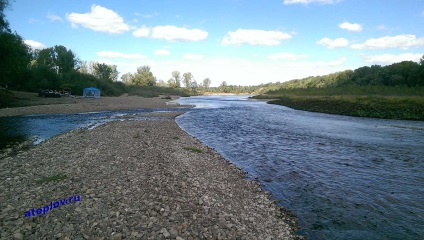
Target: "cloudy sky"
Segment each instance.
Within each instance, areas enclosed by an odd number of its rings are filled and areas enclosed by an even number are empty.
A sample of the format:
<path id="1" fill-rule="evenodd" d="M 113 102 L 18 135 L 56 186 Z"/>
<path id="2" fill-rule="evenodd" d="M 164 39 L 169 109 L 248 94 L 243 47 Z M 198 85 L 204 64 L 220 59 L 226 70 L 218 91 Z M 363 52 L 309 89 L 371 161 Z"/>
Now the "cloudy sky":
<path id="1" fill-rule="evenodd" d="M 191 72 L 199 83 L 208 76 L 212 81 L 212 86 L 218 86 L 223 80 L 232 85 L 254 85 L 319 75 L 376 64 L 385 65 L 405 60 L 419 61 L 424 52 L 424 0 L 195 0 L 118 0 L 100 0 L 96 1 L 80 0 L 16 0 L 6 13 L 12 29 L 16 31 L 34 48 L 41 48 L 62 45 L 74 51 L 81 60 L 102 62 L 117 65 L 119 73 L 135 72 L 138 66 L 149 65 L 157 79 L 169 80 L 172 71 Z"/>

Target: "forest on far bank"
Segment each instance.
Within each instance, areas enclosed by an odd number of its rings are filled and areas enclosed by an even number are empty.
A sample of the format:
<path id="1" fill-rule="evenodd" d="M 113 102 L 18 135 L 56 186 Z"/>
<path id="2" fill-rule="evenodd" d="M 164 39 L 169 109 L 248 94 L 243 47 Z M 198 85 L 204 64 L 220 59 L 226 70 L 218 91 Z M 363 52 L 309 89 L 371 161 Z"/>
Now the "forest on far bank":
<path id="1" fill-rule="evenodd" d="M 385 66 L 376 65 L 366 66 L 353 70 L 347 70 L 322 76 L 313 76 L 301 79 L 293 80 L 281 83 L 272 83 L 264 85 L 262 88 L 257 90 L 257 92 L 266 96 L 290 95 L 379 95 L 422 95 L 424 92 L 424 55 L 418 63 L 411 61 L 404 61 Z"/>
<path id="2" fill-rule="evenodd" d="M 352 116 L 393 119 L 424 120 L 424 55 L 418 63 L 411 61 L 405 61 L 385 66 L 374 65 L 369 67 L 367 66 L 352 70 L 343 71 L 322 76 L 312 77 L 280 83 L 274 83 L 264 86 L 257 91 L 258 95 L 254 98 L 275 99 L 268 103 L 281 105 L 295 109 L 309 111 Z"/>

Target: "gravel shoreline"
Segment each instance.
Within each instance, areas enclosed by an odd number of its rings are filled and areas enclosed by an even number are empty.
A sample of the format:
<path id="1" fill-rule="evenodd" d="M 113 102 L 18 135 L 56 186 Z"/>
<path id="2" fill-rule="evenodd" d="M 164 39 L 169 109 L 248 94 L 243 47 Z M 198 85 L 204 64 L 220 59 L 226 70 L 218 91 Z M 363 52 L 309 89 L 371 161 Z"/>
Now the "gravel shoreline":
<path id="1" fill-rule="evenodd" d="M 145 98 L 137 96 L 122 96 L 120 97 L 104 97 L 97 99 L 77 97 L 74 98 L 66 97 L 56 99 L 54 98 L 36 98 L 29 101 L 37 101 L 40 105 L 0 109 L 0 117 L 29 115 L 36 114 L 68 114 L 88 112 L 107 111 L 121 110 L 155 108 L 161 108 L 176 107 L 170 103 L 170 99 L 164 99 L 160 97 L 150 98 Z M 172 95 L 172 99 L 179 98 Z"/>
<path id="2" fill-rule="evenodd" d="M 295 219 L 272 201 L 270 194 L 261 190 L 257 182 L 247 180 L 243 171 L 232 165 L 213 150 L 185 132 L 172 119 L 182 112 L 151 113 L 171 120 L 141 121 L 115 121 L 91 130 L 79 129 L 52 138 L 26 150 L 21 150 L 14 154 L 0 158 L 0 239 L 262 239 L 301 239 L 294 234 Z M 25 217 L 26 211 L 43 207 L 57 200 L 71 196 L 81 196 L 80 201 L 67 204 L 39 216 Z M 46 178 L 60 175 L 61 179 Z"/>

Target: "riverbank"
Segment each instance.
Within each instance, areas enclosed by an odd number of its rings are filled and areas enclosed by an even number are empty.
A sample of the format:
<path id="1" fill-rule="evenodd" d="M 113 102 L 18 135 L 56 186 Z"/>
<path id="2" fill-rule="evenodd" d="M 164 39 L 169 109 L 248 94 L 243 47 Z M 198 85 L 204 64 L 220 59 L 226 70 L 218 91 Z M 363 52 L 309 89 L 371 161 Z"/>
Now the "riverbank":
<path id="1" fill-rule="evenodd" d="M 424 97 L 414 96 L 346 96 L 279 96 L 255 96 L 255 98 L 260 99 L 272 98 L 275 99 L 270 101 L 267 103 L 286 106 L 294 109 L 315 112 L 362 117 L 390 119 L 415 120 L 424 120 Z"/>
<path id="2" fill-rule="evenodd" d="M 81 239 L 95 238 L 116 239 L 297 239 L 293 234 L 295 222 L 294 218 L 280 209 L 272 200 L 269 194 L 261 190 L 259 184 L 246 179 L 243 171 L 230 164 L 217 153 L 180 129 L 173 119 L 159 121 L 118 121 L 103 125 L 92 130 L 75 130 L 48 140 L 38 145 L 3 158 L 0 162 L 0 208 L 1 230 L 0 239 L 40 239 L 44 238 Z M 27 210 L 45 207 L 51 201 L 77 195 L 82 197 L 79 202 L 64 205 L 41 216 L 24 218 Z M 182 113 L 177 112 L 150 113 L 153 115 L 172 118 Z"/>
<path id="3" fill-rule="evenodd" d="M 159 108 L 170 107 L 169 102 L 173 99 L 177 99 L 179 96 L 172 96 L 170 100 L 163 97 L 145 98 L 137 96 L 131 96 L 125 95 L 118 97 L 102 97 L 98 99 L 77 97 L 46 98 L 37 97 L 37 93 L 21 93 L 24 94 L 23 98 L 19 104 L 24 106 L 9 108 L 4 108 L 0 109 L 0 117 L 29 115 L 34 114 L 68 114 L 88 112 L 124 110 L 146 108 Z"/>

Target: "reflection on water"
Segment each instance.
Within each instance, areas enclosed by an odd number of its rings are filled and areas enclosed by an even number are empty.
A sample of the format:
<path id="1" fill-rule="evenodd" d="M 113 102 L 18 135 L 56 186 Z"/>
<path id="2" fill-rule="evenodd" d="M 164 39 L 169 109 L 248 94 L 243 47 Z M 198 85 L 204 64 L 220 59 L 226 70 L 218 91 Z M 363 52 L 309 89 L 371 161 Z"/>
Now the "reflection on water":
<path id="1" fill-rule="evenodd" d="M 196 108 L 177 118 L 178 124 L 185 130 L 218 151 L 230 161 L 239 166 L 249 173 L 249 177 L 258 177 L 264 188 L 272 193 L 284 207 L 291 209 L 298 217 L 302 228 L 300 233 L 307 235 L 310 239 L 420 239 L 424 234 L 424 122 L 370 119 L 298 111 L 284 107 L 257 101 L 249 101 L 239 96 L 226 97 L 214 96 L 183 98 L 177 101 L 182 104 L 197 104 Z"/>

